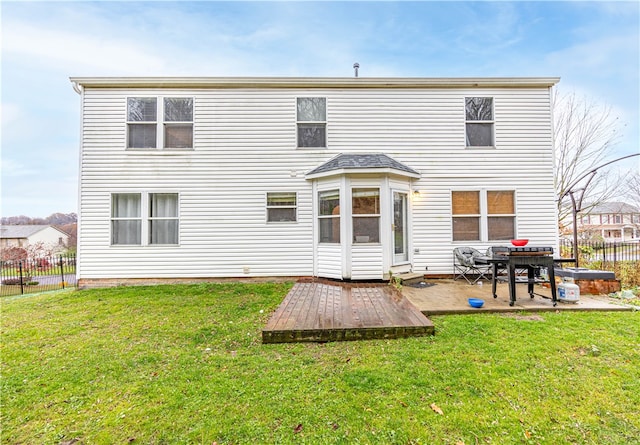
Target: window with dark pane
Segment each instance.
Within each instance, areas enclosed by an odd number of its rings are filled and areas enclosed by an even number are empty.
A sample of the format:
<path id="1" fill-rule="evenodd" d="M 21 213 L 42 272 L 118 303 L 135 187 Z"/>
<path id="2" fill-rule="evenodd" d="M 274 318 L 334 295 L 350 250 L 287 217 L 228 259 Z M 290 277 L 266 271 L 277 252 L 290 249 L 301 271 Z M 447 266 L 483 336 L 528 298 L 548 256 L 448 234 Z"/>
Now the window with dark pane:
<path id="1" fill-rule="evenodd" d="M 489 97 L 466 97 L 465 103 L 466 139 L 466 146 L 471 147 L 479 146 L 486 147 L 490 147 L 495 145 L 494 140 L 494 123 L 493 98 Z"/>
<path id="2" fill-rule="evenodd" d="M 152 98 L 131 97 L 127 99 L 127 148 L 157 148 L 157 98 Z"/>
<path id="3" fill-rule="evenodd" d="M 297 99 L 297 135 L 299 147 L 326 147 L 326 98 L 322 97 L 306 97 Z"/>
<path id="4" fill-rule="evenodd" d="M 193 98 L 164 98 L 164 148 L 193 148 Z"/>

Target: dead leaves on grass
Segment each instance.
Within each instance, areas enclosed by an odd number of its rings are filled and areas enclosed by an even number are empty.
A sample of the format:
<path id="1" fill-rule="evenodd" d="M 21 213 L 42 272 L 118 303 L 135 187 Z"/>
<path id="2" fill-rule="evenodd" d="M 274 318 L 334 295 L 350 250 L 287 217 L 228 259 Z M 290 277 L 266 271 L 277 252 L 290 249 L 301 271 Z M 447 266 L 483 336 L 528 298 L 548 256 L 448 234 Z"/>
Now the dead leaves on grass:
<path id="1" fill-rule="evenodd" d="M 440 415 L 444 415 L 443 411 L 439 406 L 434 403 L 431 403 L 430 406 L 431 409 L 436 413 Z"/>

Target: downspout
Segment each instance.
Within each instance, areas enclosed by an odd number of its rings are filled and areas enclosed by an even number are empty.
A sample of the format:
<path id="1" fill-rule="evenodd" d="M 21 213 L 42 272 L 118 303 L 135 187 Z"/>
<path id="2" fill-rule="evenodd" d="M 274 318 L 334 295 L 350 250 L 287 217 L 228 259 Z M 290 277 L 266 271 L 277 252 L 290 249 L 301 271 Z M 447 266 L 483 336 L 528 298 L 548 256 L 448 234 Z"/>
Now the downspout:
<path id="1" fill-rule="evenodd" d="M 81 228 L 81 220 L 82 216 L 81 208 L 82 204 L 81 199 L 82 193 L 81 189 L 82 177 L 83 141 L 84 99 L 84 89 L 82 85 L 77 82 L 72 82 L 72 86 L 75 92 L 80 95 L 80 114 L 79 137 L 78 173 L 77 208 L 77 232 L 76 241 L 76 286 L 80 288 L 81 266 L 80 256 L 82 239 Z"/>

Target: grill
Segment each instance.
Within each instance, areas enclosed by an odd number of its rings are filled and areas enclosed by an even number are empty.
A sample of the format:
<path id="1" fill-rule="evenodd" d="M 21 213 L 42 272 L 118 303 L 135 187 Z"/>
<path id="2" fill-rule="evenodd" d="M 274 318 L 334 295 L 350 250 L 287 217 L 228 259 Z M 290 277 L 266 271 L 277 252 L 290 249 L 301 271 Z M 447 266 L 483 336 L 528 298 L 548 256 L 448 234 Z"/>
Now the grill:
<path id="1" fill-rule="evenodd" d="M 539 247 L 535 246 L 515 247 L 499 246 L 501 247 L 493 247 L 492 250 L 494 256 L 503 256 L 507 257 L 518 256 L 548 256 L 553 255 L 554 250 L 553 247 L 545 247 L 543 246 Z"/>
<path id="2" fill-rule="evenodd" d="M 496 298 L 496 285 L 498 278 L 498 268 L 506 269 L 507 273 L 507 280 L 509 284 L 509 305 L 514 306 L 516 299 L 516 281 L 527 283 L 528 292 L 531 298 L 535 296 L 533 284 L 539 282 L 539 269 L 545 267 L 548 271 L 553 304 L 556 305 L 556 291 L 554 271 L 554 267 L 553 248 L 544 246 L 527 246 L 519 247 L 501 246 L 492 248 L 493 256 L 487 261 L 493 265 L 492 289 L 493 297 Z M 517 271 L 521 271 L 526 270 L 526 277 L 522 277 Z"/>

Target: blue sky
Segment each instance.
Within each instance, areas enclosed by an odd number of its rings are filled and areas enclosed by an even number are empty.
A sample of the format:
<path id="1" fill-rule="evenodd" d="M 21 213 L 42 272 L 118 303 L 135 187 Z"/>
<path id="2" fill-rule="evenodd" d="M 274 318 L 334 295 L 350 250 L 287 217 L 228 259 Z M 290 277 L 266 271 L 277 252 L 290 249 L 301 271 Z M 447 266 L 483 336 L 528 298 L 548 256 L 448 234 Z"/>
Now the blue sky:
<path id="1" fill-rule="evenodd" d="M 443 77 L 560 76 L 559 92 L 574 92 L 611 107 L 620 122 L 621 139 L 612 157 L 636 153 L 639 149 L 640 2 L 230 2 L 2 2 L 1 6 L 2 41 L 1 64 L 2 138 L 2 217 L 23 214 L 34 217 L 77 211 L 77 183 L 79 140 L 79 99 L 67 78 L 78 76 L 353 76 L 353 62 L 360 62 L 360 77 Z M 629 166 L 637 170 L 639 164 L 634 161 Z"/>

